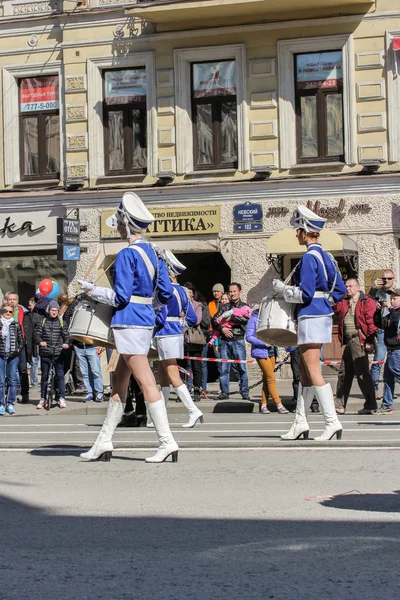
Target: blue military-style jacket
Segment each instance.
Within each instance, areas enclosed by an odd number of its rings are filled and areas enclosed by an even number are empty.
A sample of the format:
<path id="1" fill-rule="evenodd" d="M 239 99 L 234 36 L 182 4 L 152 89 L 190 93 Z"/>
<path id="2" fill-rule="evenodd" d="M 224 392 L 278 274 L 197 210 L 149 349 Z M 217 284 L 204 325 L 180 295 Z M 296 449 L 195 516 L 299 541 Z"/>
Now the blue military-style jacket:
<path id="1" fill-rule="evenodd" d="M 157 338 L 170 336 L 183 335 L 182 321 L 185 320 L 189 328 L 197 324 L 197 316 L 184 288 L 177 283 L 173 283 L 173 295 L 167 306 L 158 310 L 156 316 L 156 331 L 155 335 Z M 182 313 L 186 314 L 183 320 Z"/>

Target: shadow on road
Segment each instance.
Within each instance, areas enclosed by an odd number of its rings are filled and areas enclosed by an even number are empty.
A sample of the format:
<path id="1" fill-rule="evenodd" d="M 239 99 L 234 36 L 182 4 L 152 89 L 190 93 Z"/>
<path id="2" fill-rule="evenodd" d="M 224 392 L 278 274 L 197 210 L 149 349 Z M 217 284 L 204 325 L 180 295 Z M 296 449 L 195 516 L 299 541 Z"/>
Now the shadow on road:
<path id="1" fill-rule="evenodd" d="M 384 493 L 364 494 L 357 494 L 355 493 L 336 496 L 330 499 L 321 502 L 321 505 L 326 507 L 340 509 L 350 510 L 395 513 L 400 513 L 400 492 L 399 490 L 389 494 Z"/>
<path id="2" fill-rule="evenodd" d="M 332 513 L 332 520 L 307 520 L 275 520 L 215 518 L 118 517 L 83 514 L 79 516 L 62 515 L 0 496 L 0 527 L 2 543 L 1 580 L 1 597 L 6 599 L 119 600 L 256 600 L 305 598 L 309 600 L 339 598 L 356 600 L 378 598 L 395 598 L 398 593 L 398 575 L 394 560 L 399 551 L 399 522 L 340 521 L 337 514 Z M 400 496 L 396 493 L 373 497 L 347 496 L 333 499 L 323 504 L 328 507 L 343 508 L 345 503 L 356 510 L 382 510 L 399 511 Z M 108 509 L 115 515 L 118 497 Z M 370 569 L 376 562 L 379 556 L 379 569 Z M 225 499 L 228 504 L 235 503 L 235 497 Z M 82 501 L 86 512 L 91 509 Z M 149 494 L 157 494 L 157 490 L 149 490 Z"/>

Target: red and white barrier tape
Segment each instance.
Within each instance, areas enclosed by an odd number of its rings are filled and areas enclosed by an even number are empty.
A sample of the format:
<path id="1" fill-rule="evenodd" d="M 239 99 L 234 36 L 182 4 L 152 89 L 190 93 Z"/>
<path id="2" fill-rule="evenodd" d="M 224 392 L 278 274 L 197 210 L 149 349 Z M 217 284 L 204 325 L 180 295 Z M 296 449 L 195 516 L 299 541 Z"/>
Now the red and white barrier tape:
<path id="1" fill-rule="evenodd" d="M 239 363 L 252 364 L 256 363 L 256 360 L 252 359 L 244 360 L 230 359 L 226 359 L 208 358 L 198 357 L 184 356 L 184 359 L 198 361 L 214 362 L 227 363 L 235 363 L 235 364 Z M 321 365 L 327 365 L 325 366 L 336 365 L 340 365 L 342 361 L 321 361 Z M 374 361 L 369 364 L 384 364 L 385 361 Z M 279 365 L 290 364 L 290 361 L 286 361 L 279 363 Z"/>

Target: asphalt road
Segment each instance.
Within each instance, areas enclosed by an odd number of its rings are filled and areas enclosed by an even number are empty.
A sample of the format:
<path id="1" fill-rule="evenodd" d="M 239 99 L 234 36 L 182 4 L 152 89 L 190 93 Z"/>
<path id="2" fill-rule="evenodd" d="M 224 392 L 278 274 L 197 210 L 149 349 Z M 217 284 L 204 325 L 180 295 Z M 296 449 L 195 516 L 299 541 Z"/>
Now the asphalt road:
<path id="1" fill-rule="evenodd" d="M 148 465 L 143 460 L 149 451 L 118 450 L 110 463 L 85 463 L 74 452 L 0 451 L 1 489 L 0 529 L 2 557 L 0 564 L 0 597 L 5 600 L 89 599 L 200 600 L 291 600 L 299 598 L 310 600 L 338 598 L 347 600 L 394 599 L 400 595 L 398 577 L 400 489 L 398 473 L 399 449 L 351 449 L 335 444 L 329 450 L 315 447 L 305 452 L 295 448 L 274 449 L 188 449 L 182 452 L 177 464 Z"/>

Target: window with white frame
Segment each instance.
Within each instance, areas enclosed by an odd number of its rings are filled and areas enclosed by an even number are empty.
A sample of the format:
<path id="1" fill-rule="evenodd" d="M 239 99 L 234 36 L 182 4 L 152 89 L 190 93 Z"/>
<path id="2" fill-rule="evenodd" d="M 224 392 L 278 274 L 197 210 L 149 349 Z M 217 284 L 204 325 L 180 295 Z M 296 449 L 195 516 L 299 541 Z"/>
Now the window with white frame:
<path id="1" fill-rule="evenodd" d="M 105 137 L 105 175 L 137 173 L 146 173 L 147 169 L 146 104 L 146 73 L 144 68 L 126 69 L 108 70 L 103 72 L 104 82 L 104 115 Z"/>
<path id="2" fill-rule="evenodd" d="M 32 77 L 19 79 L 20 135 L 20 168 L 21 180 L 29 180 L 55 178 L 60 179 L 60 132 L 59 109 L 59 84 L 57 74 L 43 77 Z"/>
<path id="3" fill-rule="evenodd" d="M 158 169 L 157 134 L 157 118 L 155 85 L 154 52 L 138 52 L 118 60 L 118 69 L 115 69 L 115 57 L 95 57 L 88 59 L 87 65 L 88 85 L 89 178 L 94 181 L 105 176 L 124 176 L 146 174 L 156 176 Z"/>
<path id="4" fill-rule="evenodd" d="M 248 141 L 247 106 L 247 98 L 245 68 L 245 45 L 233 45 L 191 48 L 174 50 L 175 74 L 175 97 L 177 173 L 187 174 L 197 171 L 227 169 L 236 169 L 246 171 L 250 169 Z"/>
<path id="5" fill-rule="evenodd" d="M 349 165 L 357 164 L 356 127 L 356 108 L 354 74 L 354 53 L 352 36 L 348 34 L 278 41 L 279 114 L 280 165 L 282 169 L 290 169 L 308 162 L 314 164 L 344 162 Z M 331 63 L 336 58 L 336 67 Z M 301 74 L 297 68 L 305 69 Z M 313 73 L 309 69 L 317 69 Z M 312 86 L 306 90 L 307 85 Z"/>
<path id="6" fill-rule="evenodd" d="M 47 181 L 64 178 L 65 170 L 63 159 L 64 132 L 62 127 L 63 117 L 63 105 L 61 101 L 63 93 L 63 84 L 61 76 L 61 61 L 52 61 L 44 65 L 38 64 L 3 66 L 3 112 L 4 134 L 4 172 L 6 185 L 13 185 L 26 181 Z"/>

